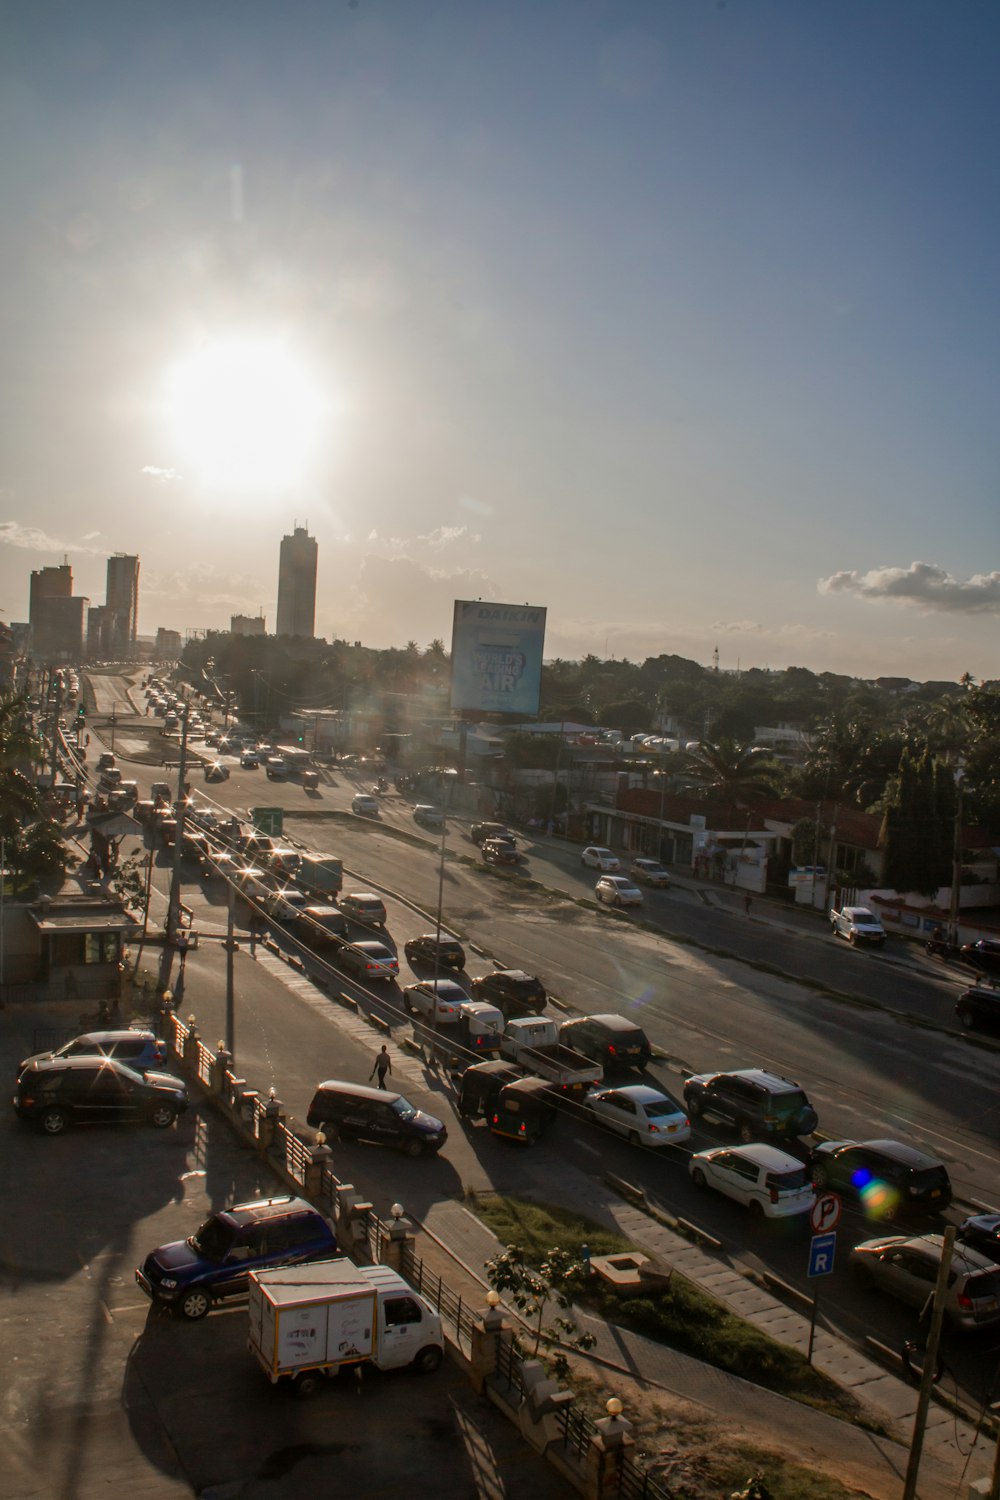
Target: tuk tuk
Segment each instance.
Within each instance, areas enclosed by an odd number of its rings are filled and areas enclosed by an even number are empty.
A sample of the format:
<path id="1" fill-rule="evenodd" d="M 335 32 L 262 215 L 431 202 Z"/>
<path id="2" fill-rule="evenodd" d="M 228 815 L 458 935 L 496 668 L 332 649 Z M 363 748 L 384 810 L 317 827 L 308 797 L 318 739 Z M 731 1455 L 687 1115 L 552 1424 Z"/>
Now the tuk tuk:
<path id="1" fill-rule="evenodd" d="M 301 778 L 302 785 L 305 790 L 310 791 L 318 790 L 319 786 L 319 775 L 317 771 L 313 770 L 307 770 L 302 773 Z"/>
<path id="2" fill-rule="evenodd" d="M 550 1087 L 545 1080 L 525 1073 L 511 1063 L 500 1060 L 472 1065 L 463 1074 L 458 1102 L 459 1113 L 465 1118 L 484 1118 L 492 1134 L 530 1145 L 541 1139 L 555 1116 L 556 1106 Z"/>

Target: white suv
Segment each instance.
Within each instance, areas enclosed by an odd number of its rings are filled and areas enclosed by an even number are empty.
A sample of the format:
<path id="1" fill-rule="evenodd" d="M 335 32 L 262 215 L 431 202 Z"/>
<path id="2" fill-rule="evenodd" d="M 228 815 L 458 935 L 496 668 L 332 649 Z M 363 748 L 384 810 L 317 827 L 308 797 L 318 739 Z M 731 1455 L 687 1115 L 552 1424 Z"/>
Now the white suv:
<path id="1" fill-rule="evenodd" d="M 597 846 L 589 846 L 581 852 L 581 862 L 584 866 L 599 869 L 603 872 L 612 872 L 620 870 L 620 861 L 609 849 Z"/>
<path id="2" fill-rule="evenodd" d="M 637 907 L 642 905 L 643 897 L 641 890 L 627 877 L 610 875 L 605 875 L 595 884 L 595 893 L 599 901 L 615 907 L 633 906 Z"/>

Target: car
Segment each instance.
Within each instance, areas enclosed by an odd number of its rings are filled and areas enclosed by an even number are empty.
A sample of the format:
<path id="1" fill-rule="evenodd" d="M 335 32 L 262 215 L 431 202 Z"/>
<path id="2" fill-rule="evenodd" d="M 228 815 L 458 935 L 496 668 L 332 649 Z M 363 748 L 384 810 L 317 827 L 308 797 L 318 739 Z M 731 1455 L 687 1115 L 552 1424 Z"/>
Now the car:
<path id="1" fill-rule="evenodd" d="M 273 780 L 286 780 L 288 773 L 287 763 L 282 757 L 268 756 L 265 762 L 266 778 Z"/>
<path id="2" fill-rule="evenodd" d="M 315 949 L 327 947 L 339 948 L 348 938 L 348 921 L 344 914 L 334 905 L 313 902 L 298 909 L 290 919 L 290 924 L 297 937 L 308 946 Z"/>
<path id="3" fill-rule="evenodd" d="M 348 892 L 338 895 L 337 903 L 341 911 L 353 920 L 366 925 L 384 927 L 387 919 L 386 908 L 381 898 L 372 892 Z"/>
<path id="4" fill-rule="evenodd" d="M 103 772 L 114 767 L 117 763 L 115 753 L 108 751 L 100 754 L 97 761 L 97 768 L 98 772 Z"/>
<path id="5" fill-rule="evenodd" d="M 960 951 L 961 958 L 968 964 L 977 969 L 986 976 L 1000 980 L 1000 940 L 980 939 L 976 942 L 963 944 Z"/>
<path id="6" fill-rule="evenodd" d="M 112 1058 L 83 1055 L 29 1063 L 18 1078 L 14 1107 L 20 1119 L 38 1125 L 47 1136 L 59 1135 L 70 1125 L 145 1122 L 159 1128 L 168 1128 L 189 1105 L 185 1083 L 170 1075 L 149 1071 L 145 1075 Z"/>
<path id="7" fill-rule="evenodd" d="M 294 878 L 300 869 L 302 861 L 299 852 L 293 848 L 283 845 L 277 845 L 272 843 L 272 847 L 262 859 L 262 863 L 276 876 L 288 878 Z"/>
<path id="8" fill-rule="evenodd" d="M 684 1098 L 690 1115 L 696 1119 L 707 1113 L 734 1126 L 742 1142 L 748 1143 L 775 1136 L 792 1137 L 811 1134 L 817 1127 L 817 1116 L 805 1093 L 797 1083 L 765 1070 L 751 1068 L 731 1071 L 688 1076 L 684 1086 Z"/>
<path id="9" fill-rule="evenodd" d="M 944 1163 L 911 1146 L 892 1140 L 849 1141 L 823 1141 L 812 1150 L 810 1164 L 817 1187 L 827 1188 L 856 1197 L 870 1217 L 891 1217 L 898 1213 L 921 1211 L 937 1212 L 947 1207 L 952 1197 L 951 1183 Z"/>
<path id="10" fill-rule="evenodd" d="M 392 1146 L 411 1156 L 431 1155 L 440 1150 L 448 1137 L 444 1122 L 412 1105 L 404 1096 L 393 1091 L 339 1080 L 328 1080 L 319 1084 L 307 1111 L 307 1122 L 313 1129 L 320 1128 L 330 1138 L 345 1141 L 363 1140 Z"/>
<path id="11" fill-rule="evenodd" d="M 403 987 L 403 1005 L 409 1015 L 418 1014 L 434 1021 L 454 1021 L 459 1017 L 462 1005 L 466 1004 L 470 998 L 466 991 L 456 981 L 446 978 L 433 980 L 425 980 Z"/>
<path id="12" fill-rule="evenodd" d="M 976 987 L 964 990 L 956 1003 L 955 1010 L 956 1016 L 961 1026 L 966 1029 L 1000 1033 L 1000 991 Z"/>
<path id="13" fill-rule="evenodd" d="M 872 944 L 879 947 L 883 946 L 886 940 L 886 932 L 877 916 L 867 908 L 847 906 L 839 909 L 832 909 L 830 913 L 831 928 L 834 936 L 845 936 L 853 947 L 862 944 Z"/>
<path id="14" fill-rule="evenodd" d="M 243 749 L 240 754 L 240 767 L 246 769 L 256 769 L 260 767 L 260 754 L 254 749 Z"/>
<path id="15" fill-rule="evenodd" d="M 595 893 L 599 901 L 605 904 L 620 908 L 628 906 L 641 906 L 643 901 L 642 891 L 626 877 L 610 875 L 600 877 L 595 886 Z"/>
<path id="16" fill-rule="evenodd" d="M 274 892 L 270 892 L 262 898 L 261 904 L 271 918 L 280 922 L 287 922 L 294 919 L 308 904 L 309 899 L 306 893 L 293 886 L 285 886 Z"/>
<path id="17" fill-rule="evenodd" d="M 1000 1213 L 983 1213 L 966 1218 L 958 1227 L 956 1234 L 957 1242 L 977 1251 L 991 1261 L 1000 1264 Z"/>
<path id="18" fill-rule="evenodd" d="M 538 977 L 518 969 L 501 969 L 472 980 L 470 987 L 474 999 L 495 1005 L 507 1020 L 542 1014 L 546 1004 L 547 994 L 544 986 Z"/>
<path id="19" fill-rule="evenodd" d="M 580 858 L 582 865 L 592 868 L 596 868 L 604 872 L 615 872 L 620 870 L 620 860 L 608 849 L 598 846 L 588 846 L 582 852 Z"/>
<path id="20" fill-rule="evenodd" d="M 135 1272 L 136 1283 L 151 1300 L 190 1322 L 204 1317 L 216 1303 L 248 1295 L 249 1273 L 330 1258 L 339 1254 L 334 1227 L 314 1206 L 300 1197 L 284 1196 L 243 1203 L 210 1215 L 188 1239 L 165 1244 L 150 1252 Z"/>
<path id="21" fill-rule="evenodd" d="M 935 1293 L 944 1247 L 944 1235 L 933 1234 L 913 1237 L 893 1235 L 860 1242 L 850 1251 L 849 1264 L 853 1276 L 861 1287 L 884 1292 L 913 1307 L 923 1310 Z M 944 1296 L 944 1318 L 954 1331 L 971 1331 L 1000 1323 L 1000 1266 L 970 1246 L 956 1244 L 953 1248 L 950 1272 Z"/>
<path id="22" fill-rule="evenodd" d="M 656 859 L 641 857 L 633 860 L 629 867 L 629 874 L 636 883 L 658 888 L 666 888 L 670 886 L 670 877 L 668 873 Z"/>
<path id="23" fill-rule="evenodd" d="M 404 948 L 405 957 L 410 963 L 417 962 L 460 970 L 465 968 L 466 956 L 460 941 L 445 935 L 423 934 L 406 941 Z"/>
<path id="24" fill-rule="evenodd" d="M 618 1014 L 605 1013 L 574 1018 L 563 1022 L 559 1029 L 559 1041 L 600 1064 L 606 1073 L 631 1069 L 642 1071 L 647 1067 L 651 1056 L 651 1046 L 643 1029 L 637 1024 Z"/>
<path id="25" fill-rule="evenodd" d="M 592 1091 L 585 1096 L 583 1103 L 598 1120 L 625 1135 L 631 1144 L 656 1147 L 678 1144 L 690 1137 L 690 1122 L 684 1108 L 668 1094 L 646 1085 L 629 1085 L 621 1088 L 604 1088 Z"/>
<path id="26" fill-rule="evenodd" d="M 352 799 L 352 811 L 359 816 L 378 817 L 380 813 L 380 805 L 375 795 L 364 793 L 358 793 Z"/>
<path id="27" fill-rule="evenodd" d="M 796 1216 L 810 1212 L 816 1200 L 808 1169 L 800 1160 L 767 1143 L 756 1142 L 734 1147 L 713 1148 L 693 1154 L 689 1161 L 689 1175 L 697 1188 L 710 1188 L 744 1205 L 753 1216 L 774 1218 Z"/>
<path id="28" fill-rule="evenodd" d="M 480 845 L 488 839 L 503 839 L 508 842 L 516 842 L 514 834 L 503 823 L 492 821 L 483 821 L 472 824 L 470 830 L 470 836 L 473 842 Z"/>
<path id="29" fill-rule="evenodd" d="M 398 957 L 384 944 L 376 941 L 363 941 L 356 943 L 343 945 L 337 953 L 337 962 L 358 979 L 392 981 L 399 975 Z"/>
<path id="30" fill-rule="evenodd" d="M 435 831 L 439 831 L 445 827 L 445 817 L 443 811 L 438 807 L 428 804 L 416 804 L 412 811 L 413 820 L 422 827 Z"/>
<path id="31" fill-rule="evenodd" d="M 517 865 L 522 860 L 515 844 L 502 839 L 488 839 L 483 841 L 480 847 L 482 860 L 487 864 L 500 865 Z"/>
<path id="32" fill-rule="evenodd" d="M 221 731 L 217 728 L 208 728 L 204 736 L 206 744 L 213 747 L 217 746 L 221 737 Z"/>
<path id="33" fill-rule="evenodd" d="M 17 1078 L 31 1063 L 48 1062 L 62 1058 L 82 1056 L 94 1057 L 99 1056 L 109 1057 L 125 1063 L 139 1073 L 160 1069 L 168 1055 L 168 1047 L 149 1030 L 122 1028 L 85 1033 L 71 1040 L 54 1050 L 35 1054 L 23 1060 L 17 1068 Z"/>
<path id="34" fill-rule="evenodd" d="M 200 866 L 200 872 L 203 879 L 221 878 L 235 883 L 238 874 L 242 868 L 237 858 L 227 852 L 219 850 L 211 850 Z"/>

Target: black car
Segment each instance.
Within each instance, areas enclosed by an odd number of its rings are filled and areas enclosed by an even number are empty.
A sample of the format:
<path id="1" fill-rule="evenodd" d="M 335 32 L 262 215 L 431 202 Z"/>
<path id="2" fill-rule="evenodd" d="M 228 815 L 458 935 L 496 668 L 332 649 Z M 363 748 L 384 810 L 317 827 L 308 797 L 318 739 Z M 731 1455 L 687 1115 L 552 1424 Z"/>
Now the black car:
<path id="1" fill-rule="evenodd" d="M 599 1063 L 606 1073 L 636 1069 L 642 1072 L 647 1066 L 651 1056 L 651 1047 L 643 1028 L 616 1013 L 580 1017 L 563 1022 L 559 1029 L 559 1041 Z"/>
<path id="2" fill-rule="evenodd" d="M 961 945 L 961 959 L 994 981 L 1000 981 L 1000 940 L 981 939 L 976 942 Z"/>
<path id="3" fill-rule="evenodd" d="M 441 966 L 459 970 L 464 969 L 466 960 L 465 952 L 460 942 L 453 938 L 443 935 L 439 938 L 434 933 L 421 935 L 405 942 L 404 950 L 407 961 L 424 963 L 432 965 L 436 962 Z"/>
<path id="4" fill-rule="evenodd" d="M 887 1217 L 913 1210 L 939 1211 L 947 1207 L 953 1195 L 947 1169 L 942 1162 L 909 1145 L 891 1140 L 861 1141 L 825 1141 L 812 1150 L 810 1164 L 817 1187 L 826 1187 L 855 1196 L 872 1217 Z"/>
<path id="5" fill-rule="evenodd" d="M 58 1135 L 70 1124 L 145 1122 L 159 1128 L 168 1128 L 188 1106 L 187 1089 L 182 1081 L 169 1075 L 152 1072 L 142 1075 L 118 1060 L 94 1056 L 76 1056 L 29 1062 L 18 1079 L 13 1105 L 20 1119 L 35 1123 L 48 1135 Z"/>
<path id="6" fill-rule="evenodd" d="M 743 1069 L 729 1072 L 689 1076 L 684 1085 L 684 1099 L 692 1119 L 708 1114 L 735 1126 L 741 1142 L 748 1143 L 767 1140 L 774 1137 L 793 1137 L 811 1134 L 817 1127 L 817 1115 L 798 1083 L 761 1069 Z"/>
<path id="7" fill-rule="evenodd" d="M 493 821 L 486 821 L 473 824 L 470 829 L 470 836 L 473 842 L 481 845 L 484 841 L 500 839 L 512 844 L 516 842 L 515 836 L 504 824 Z"/>
<path id="8" fill-rule="evenodd" d="M 239 1204 L 211 1215 L 189 1239 L 166 1244 L 151 1252 L 134 1274 L 139 1287 L 152 1299 L 191 1321 L 205 1316 L 215 1302 L 247 1295 L 250 1270 L 268 1269 L 333 1257 L 339 1252 L 331 1223 L 311 1204 L 301 1198 L 285 1196 Z"/>
<path id="9" fill-rule="evenodd" d="M 956 1016 L 962 1028 L 988 1031 L 1000 1033 L 1000 990 L 989 990 L 977 987 L 966 990 L 960 995 L 955 1007 Z"/>
<path id="10" fill-rule="evenodd" d="M 1000 1263 L 1000 1213 L 987 1213 L 966 1218 L 956 1231 L 956 1239 L 958 1243 L 972 1248 L 996 1263 Z"/>
<path id="11" fill-rule="evenodd" d="M 481 845 L 481 857 L 485 863 L 497 865 L 516 865 L 520 863 L 521 857 L 515 845 L 503 839 L 486 839 Z"/>
<path id="12" fill-rule="evenodd" d="M 413 1157 L 438 1152 L 447 1139 L 447 1130 L 442 1121 L 416 1108 L 400 1094 L 370 1086 L 337 1080 L 328 1080 L 318 1085 L 307 1114 L 307 1123 L 314 1128 L 322 1128 L 327 1136 L 345 1141 L 364 1140 L 393 1146 Z"/>
<path id="13" fill-rule="evenodd" d="M 471 981 L 472 998 L 495 1005 L 507 1019 L 540 1014 L 544 1011 L 547 997 L 545 988 L 537 977 L 520 970 L 511 969 L 496 971 Z"/>

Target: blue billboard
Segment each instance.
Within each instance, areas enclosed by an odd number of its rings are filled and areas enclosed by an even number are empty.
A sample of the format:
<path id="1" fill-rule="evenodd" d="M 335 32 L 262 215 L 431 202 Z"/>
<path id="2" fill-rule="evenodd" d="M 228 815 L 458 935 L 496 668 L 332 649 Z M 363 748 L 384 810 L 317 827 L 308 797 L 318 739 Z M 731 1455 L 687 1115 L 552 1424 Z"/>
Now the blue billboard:
<path id="1" fill-rule="evenodd" d="M 538 712 L 546 614 L 545 607 L 504 605 L 482 601 L 455 601 L 452 643 L 451 709 L 456 712 L 504 713 L 529 718 Z"/>

